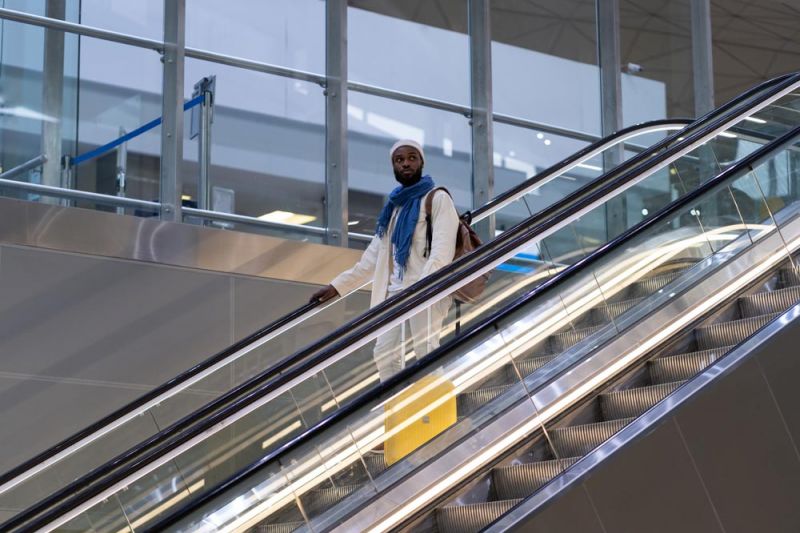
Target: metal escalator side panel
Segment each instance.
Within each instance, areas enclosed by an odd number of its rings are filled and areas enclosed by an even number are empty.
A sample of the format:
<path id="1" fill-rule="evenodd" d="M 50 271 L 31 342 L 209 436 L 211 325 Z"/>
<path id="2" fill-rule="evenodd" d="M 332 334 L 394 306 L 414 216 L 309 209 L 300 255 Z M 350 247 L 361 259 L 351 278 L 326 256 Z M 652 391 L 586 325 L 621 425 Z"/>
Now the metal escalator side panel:
<path id="1" fill-rule="evenodd" d="M 729 379 L 734 374 L 757 370 L 756 380 L 763 383 L 766 389 L 770 387 L 765 380 L 771 377 L 764 373 L 763 367 L 750 365 L 749 370 L 746 364 L 750 359 L 789 353 L 800 340 L 800 304 L 795 304 L 739 345 L 730 349 L 724 358 L 715 361 L 669 397 L 669 401 L 660 403 L 616 434 L 614 439 L 605 442 L 572 466 L 568 475 L 556 478 L 542 490 L 534 493 L 510 512 L 498 519 L 483 531 L 487 533 L 496 533 L 530 527 L 530 521 L 556 500 L 563 497 L 586 479 L 588 475 L 597 473 L 614 458 L 618 462 L 623 460 L 627 449 L 649 436 L 661 439 L 659 430 L 686 411 L 701 394 L 714 394 L 714 387 Z M 799 523 L 796 514 L 775 512 L 769 508 L 764 510 L 774 522 L 781 524 L 777 530 L 795 530 Z M 697 522 L 685 520 L 696 519 L 697 514 L 682 515 L 681 510 L 673 507 L 672 522 L 674 528 L 697 527 Z M 758 527 L 771 527 L 764 522 L 767 517 L 752 500 L 748 500 L 746 507 L 750 520 L 758 522 Z M 753 478 L 740 476 L 725 476 L 724 480 L 716 479 L 717 490 L 720 483 L 733 490 L 730 484 L 738 482 L 752 486 Z M 775 418 L 781 417 L 780 410 L 790 406 L 775 399 L 775 391 L 768 391 L 768 403 L 779 411 Z M 773 488 L 769 486 L 754 487 L 769 503 L 774 503 Z M 672 489 L 689 490 L 676 480 L 660 479 L 659 483 Z M 759 439 L 774 455 L 775 445 L 765 436 Z M 753 401 L 737 391 L 734 395 L 743 404 Z M 742 446 L 734 439 L 725 438 L 726 447 Z M 749 430 L 747 424 L 742 420 L 738 434 Z M 680 446 L 685 450 L 690 446 L 684 435 Z M 786 481 L 785 468 L 780 468 L 781 476 Z M 749 447 L 742 455 L 753 456 Z M 735 404 L 730 407 L 735 412 L 740 412 Z M 796 448 L 789 453 L 796 458 Z M 694 464 L 692 474 L 697 476 L 696 468 Z M 703 441 L 703 448 L 711 445 Z M 707 498 L 709 488 L 704 488 Z M 769 462 L 776 460 L 770 455 Z M 792 502 L 791 506 L 796 508 L 796 503 Z"/>

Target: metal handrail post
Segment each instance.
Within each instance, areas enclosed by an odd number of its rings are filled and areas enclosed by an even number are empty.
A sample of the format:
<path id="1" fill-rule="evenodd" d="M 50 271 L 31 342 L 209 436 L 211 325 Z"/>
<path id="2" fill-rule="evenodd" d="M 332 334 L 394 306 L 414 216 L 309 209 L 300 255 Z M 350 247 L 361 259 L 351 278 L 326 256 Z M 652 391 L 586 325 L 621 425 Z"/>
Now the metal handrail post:
<path id="1" fill-rule="evenodd" d="M 46 156 L 42 154 L 22 164 L 12 168 L 4 172 L 0 173 L 0 179 L 12 179 L 29 171 L 39 167 L 45 164 L 47 160 Z"/>
<path id="2" fill-rule="evenodd" d="M 198 137 L 198 160 L 199 172 L 197 196 L 197 208 L 207 210 L 212 209 L 210 178 L 211 152 L 211 129 L 213 122 L 213 111 L 216 75 L 202 78 L 194 87 L 193 98 L 202 95 L 204 99 L 199 107 L 199 117 L 193 107 L 191 119 L 191 138 Z"/>
<path id="3" fill-rule="evenodd" d="M 126 198 L 127 180 L 127 142 L 124 142 L 117 147 L 116 152 L 116 176 L 117 196 L 121 198 Z M 117 206 L 116 210 L 117 214 L 125 214 L 125 206 Z M 120 127 L 119 132 L 120 137 L 124 136 L 127 133 L 123 127 Z"/>

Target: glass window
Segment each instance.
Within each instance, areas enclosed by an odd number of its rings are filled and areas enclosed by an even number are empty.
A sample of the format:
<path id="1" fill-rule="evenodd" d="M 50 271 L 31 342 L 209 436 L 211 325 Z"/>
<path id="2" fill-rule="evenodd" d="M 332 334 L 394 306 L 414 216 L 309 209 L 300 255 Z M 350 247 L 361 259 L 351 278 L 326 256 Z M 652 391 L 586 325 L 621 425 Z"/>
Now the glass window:
<path id="1" fill-rule="evenodd" d="M 325 3 L 318 0 L 241 0 L 225 3 L 223 8 L 218 0 L 192 0 L 186 3 L 186 47 L 203 49 L 219 53 L 317 73 L 325 73 Z"/>
<path id="2" fill-rule="evenodd" d="M 78 148 L 65 154 L 75 158 L 116 139 L 160 117 L 162 113 L 162 64 L 159 56 L 155 51 L 81 36 L 78 129 Z M 127 151 L 125 196 L 158 202 L 160 194 L 161 127 L 156 127 L 128 141 L 124 147 Z M 74 166 L 74 183 L 77 189 L 113 195 L 118 194 L 117 169 L 117 150 L 112 150 Z"/>
<path id="3" fill-rule="evenodd" d="M 43 139 L 59 139 L 62 151 L 74 150 L 77 104 L 78 36 L 3 19 L 0 23 L 0 107 L 4 111 L 0 116 L 0 168 L 6 172 L 43 155 L 49 156 L 51 162 L 45 167 L 39 166 L 27 172 L 13 176 L 16 180 L 56 185 L 60 184 L 58 154 L 52 154 Z M 13 9 L 23 9 L 44 15 L 44 4 L 40 2 L 5 2 L 4 6 Z M 46 33 L 52 38 L 51 42 L 59 53 L 50 60 L 46 58 Z M 3 193 L 23 198 L 38 199 L 36 195 L 20 194 L 7 191 Z M 74 19 L 77 15 L 68 4 L 66 19 Z M 32 9 L 39 3 L 40 10 Z M 63 41 L 63 50 L 58 49 Z"/>
<path id="4" fill-rule="evenodd" d="M 467 34 L 467 0 L 445 2 L 409 2 L 402 0 L 350 0 L 348 12 L 348 67 L 350 80 L 469 106 L 470 93 L 469 72 L 469 42 Z"/>
<path id="5" fill-rule="evenodd" d="M 470 209 L 472 200 L 471 173 L 471 130 L 467 119 L 461 115 L 350 91 L 348 108 L 349 176 L 349 214 L 351 231 L 370 234 L 374 231 L 378 215 L 389 192 L 397 186 L 390 163 L 389 150 L 397 139 L 410 138 L 420 142 L 425 152 L 424 173 L 431 175 L 437 185 L 446 187 L 451 193 L 460 212 Z"/>
<path id="6" fill-rule="evenodd" d="M 599 96 L 599 74 L 597 66 L 596 23 L 594 0 L 494 0 L 491 4 L 493 90 L 493 104 L 495 113 L 506 114 L 593 134 L 600 134 Z"/>
<path id="7" fill-rule="evenodd" d="M 163 41 L 163 28 L 164 0 L 139 0 L 132 2 L 125 0 L 80 0 L 81 23 L 85 25 L 156 40 Z M 193 0 L 186 4 L 192 4 Z"/>
<path id="8" fill-rule="evenodd" d="M 711 5 L 715 102 L 718 107 L 746 90 L 776 76 L 798 70 L 798 41 L 800 30 L 800 13 L 795 2 L 745 2 L 729 0 L 714 0 Z"/>
<path id="9" fill-rule="evenodd" d="M 623 103 L 623 122 L 625 126 L 653 119 L 694 116 L 691 38 L 691 21 L 689 0 L 677 0 L 666 2 L 659 0 L 620 0 L 621 52 L 623 67 L 622 93 Z"/>
<path id="10" fill-rule="evenodd" d="M 325 174 L 325 100 L 322 88 L 315 84 L 188 58 L 186 62 L 185 93 L 190 96 L 193 84 L 203 77 L 216 75 L 216 86 L 211 141 L 211 166 L 209 174 L 212 208 L 214 208 L 214 189 L 218 187 L 219 202 L 233 201 L 229 206 L 217 205 L 215 210 L 228 211 L 247 216 L 262 217 L 266 220 L 320 226 L 324 224 L 323 205 Z M 187 112 L 185 131 L 183 178 L 184 194 L 191 203 L 197 196 L 199 138 L 190 141 Z M 246 231 L 256 231 L 253 227 L 243 227 Z"/>
<path id="11" fill-rule="evenodd" d="M 573 154 L 586 146 L 586 142 L 529 129 L 494 122 L 494 139 L 495 195 L 500 194 Z M 559 183 L 563 183 L 565 188 L 560 189 L 548 188 L 548 192 L 553 193 L 542 196 L 537 194 L 535 200 L 531 198 L 533 212 L 543 209 L 576 188 L 575 183 L 585 184 L 585 180 L 575 181 L 585 175 L 595 176 L 599 167 L 598 161 L 591 161 L 574 170 L 571 175 L 559 179 Z M 497 229 L 508 229 L 512 224 Z M 504 226 L 498 220 L 498 226 Z"/>

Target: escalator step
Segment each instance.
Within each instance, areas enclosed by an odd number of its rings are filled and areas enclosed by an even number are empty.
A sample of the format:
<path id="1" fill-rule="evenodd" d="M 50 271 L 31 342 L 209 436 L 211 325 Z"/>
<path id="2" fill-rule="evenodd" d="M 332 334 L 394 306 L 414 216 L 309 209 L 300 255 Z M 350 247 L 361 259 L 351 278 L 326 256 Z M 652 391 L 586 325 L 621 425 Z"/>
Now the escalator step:
<path id="1" fill-rule="evenodd" d="M 578 320 L 578 324 L 582 326 L 601 326 L 609 323 L 614 319 L 630 309 L 643 300 L 642 298 L 634 298 L 632 299 L 606 303 L 594 308 L 590 312 L 585 314 L 585 319 Z"/>
<path id="2" fill-rule="evenodd" d="M 677 278 L 684 270 L 678 270 L 648 277 L 637 281 L 613 296 L 610 300 L 616 302 L 646 297 L 656 292 L 663 287 Z"/>
<path id="3" fill-rule="evenodd" d="M 365 466 L 368 471 L 369 475 L 373 477 L 380 474 L 386 467 L 383 452 L 376 450 L 370 450 L 363 454 L 363 462 L 358 461 L 336 473 L 332 478 L 333 483 L 338 486 L 357 484 L 361 482 L 365 479 Z"/>
<path id="4" fill-rule="evenodd" d="M 287 523 L 268 524 L 264 524 L 256 526 L 252 529 L 252 533 L 290 533 L 305 525 L 305 522 L 285 522 Z"/>
<path id="5" fill-rule="evenodd" d="M 536 370 L 552 360 L 556 356 L 552 355 L 543 355 L 541 356 L 529 357 L 515 361 L 515 364 L 519 372 L 523 378 L 531 374 Z M 519 378 L 513 370 L 511 369 L 513 373 L 512 380 L 516 382 Z"/>
<path id="6" fill-rule="evenodd" d="M 800 300 L 800 286 L 793 286 L 774 291 L 761 292 L 745 296 L 739 299 L 739 305 L 742 315 L 746 317 L 753 317 L 768 314 L 782 312 L 789 308 Z"/>
<path id="7" fill-rule="evenodd" d="M 363 458 L 369 472 L 373 477 L 386 469 L 386 465 L 383 451 L 372 450 L 364 454 Z"/>
<path id="8" fill-rule="evenodd" d="M 585 328 L 570 330 L 555 334 L 550 337 L 550 343 L 553 353 L 560 353 L 566 350 L 588 336 L 600 330 L 604 326 L 594 326 Z"/>
<path id="9" fill-rule="evenodd" d="M 624 418 L 637 417 L 670 394 L 683 382 L 667 383 L 610 392 L 601 395 L 601 407 L 604 419 L 609 420 Z"/>
<path id="10" fill-rule="evenodd" d="M 457 411 L 460 416 L 469 415 L 479 408 L 505 392 L 512 386 L 510 385 L 498 385 L 500 386 L 489 387 L 459 394 L 457 398 Z"/>
<path id="11" fill-rule="evenodd" d="M 648 367 L 652 382 L 658 384 L 686 380 L 692 377 L 720 358 L 732 348 L 730 345 L 725 347 L 671 356 L 660 357 L 650 361 Z"/>
<path id="12" fill-rule="evenodd" d="M 355 491 L 362 487 L 359 483 L 354 485 L 345 485 L 333 488 L 317 489 L 312 490 L 303 497 L 303 501 L 305 505 L 306 511 L 309 515 L 314 516 L 318 515 L 325 511 Z"/>
<path id="13" fill-rule="evenodd" d="M 523 378 L 529 375 L 539 368 L 553 359 L 555 355 L 543 355 L 516 360 L 513 365 L 508 364 L 504 367 L 505 375 L 493 376 L 489 381 L 484 383 L 479 389 L 459 394 L 457 400 L 459 417 L 469 415 L 486 403 L 501 395 L 513 385 L 520 382 L 520 373 Z"/>
<path id="14" fill-rule="evenodd" d="M 789 267 L 785 267 L 780 270 L 780 278 L 782 287 L 787 287 L 800 285 L 800 269 L 796 269 L 790 266 Z"/>
<path id="15" fill-rule="evenodd" d="M 603 422 L 550 429 L 550 437 L 557 456 L 565 458 L 583 456 L 615 434 L 634 419 L 626 418 Z"/>
<path id="16" fill-rule="evenodd" d="M 698 327 L 695 331 L 695 335 L 698 347 L 702 350 L 710 349 L 724 346 L 737 345 L 777 316 L 777 312 L 772 314 L 764 315 L 748 318 Z"/>
<path id="17" fill-rule="evenodd" d="M 633 289 L 633 293 L 630 297 L 637 298 L 641 298 L 650 296 L 665 286 L 673 281 L 683 273 L 683 270 L 678 270 L 662 274 L 661 274 L 643 279 L 634 284 Z"/>
<path id="18" fill-rule="evenodd" d="M 527 497 L 579 460 L 579 457 L 512 465 L 493 469 L 492 477 L 497 497 L 501 500 Z"/>
<path id="19" fill-rule="evenodd" d="M 436 519 L 439 533 L 477 533 L 518 504 L 521 500 L 515 499 L 465 505 L 456 505 L 439 508 L 436 512 Z"/>

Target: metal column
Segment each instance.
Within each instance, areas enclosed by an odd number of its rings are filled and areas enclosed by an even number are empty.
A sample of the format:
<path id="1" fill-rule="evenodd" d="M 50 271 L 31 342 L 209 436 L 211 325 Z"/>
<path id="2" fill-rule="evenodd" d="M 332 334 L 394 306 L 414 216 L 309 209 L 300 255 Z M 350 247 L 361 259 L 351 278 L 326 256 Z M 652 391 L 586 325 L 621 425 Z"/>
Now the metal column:
<path id="1" fill-rule="evenodd" d="M 468 23 L 469 27 L 471 80 L 471 121 L 472 143 L 472 184 L 473 196 L 472 207 L 477 208 L 487 203 L 494 196 L 493 133 L 491 43 L 490 0 L 469 0 Z M 476 230 L 484 242 L 494 237 L 495 219 L 491 216 L 477 225 Z"/>
<path id="2" fill-rule="evenodd" d="M 72 183 L 62 183 L 61 173 L 62 139 L 62 115 L 64 84 L 64 32 L 51 29 L 44 29 L 44 43 L 42 105 L 43 114 L 54 119 L 42 121 L 42 152 L 47 159 L 42 170 L 42 183 L 51 186 L 72 188 Z M 55 19 L 64 20 L 66 15 L 65 0 L 46 0 L 46 16 Z M 43 202 L 60 202 L 56 199 L 44 197 Z"/>
<path id="3" fill-rule="evenodd" d="M 600 106 L 602 135 L 607 136 L 622 128 L 621 49 L 620 42 L 619 0 L 596 0 L 598 49 L 598 61 L 600 73 Z M 606 229 L 608 238 L 623 232 L 627 224 L 627 206 L 624 198 L 616 198 L 606 203 Z M 607 150 L 604 154 L 603 164 L 605 172 L 612 169 L 623 160 L 623 150 L 621 145 L 618 149 Z"/>
<path id="4" fill-rule="evenodd" d="M 710 0 L 691 0 L 691 18 L 693 77 L 694 90 L 695 114 L 699 118 L 714 109 L 714 96 L 711 19 L 710 8 Z"/>
<path id="5" fill-rule="evenodd" d="M 185 50 L 185 0 L 164 0 L 164 43 L 163 72 L 161 161 L 160 183 L 161 219 L 181 222 L 181 184 L 180 169 L 183 158 L 183 95 Z"/>
<path id="6" fill-rule="evenodd" d="M 347 120 L 347 0 L 327 0 L 326 5 L 326 153 L 325 217 L 326 231 L 326 244 L 348 247 L 348 203 Z"/>
<path id="7" fill-rule="evenodd" d="M 190 139 L 198 138 L 198 160 L 199 172 L 197 196 L 197 208 L 202 209 L 212 209 L 210 177 L 211 153 L 211 131 L 213 120 L 213 112 L 216 76 L 212 75 L 201 79 L 194 87 L 192 98 L 202 95 L 204 100 L 201 105 L 192 109 L 191 114 L 191 126 Z"/>

